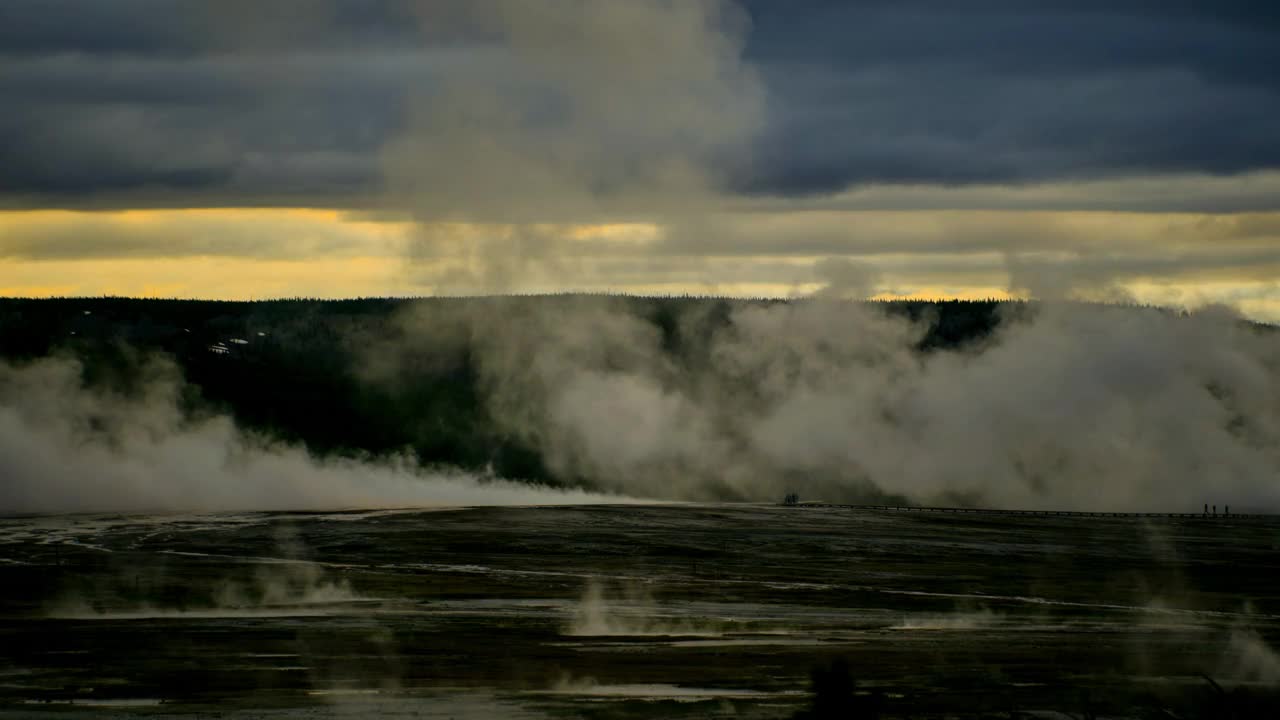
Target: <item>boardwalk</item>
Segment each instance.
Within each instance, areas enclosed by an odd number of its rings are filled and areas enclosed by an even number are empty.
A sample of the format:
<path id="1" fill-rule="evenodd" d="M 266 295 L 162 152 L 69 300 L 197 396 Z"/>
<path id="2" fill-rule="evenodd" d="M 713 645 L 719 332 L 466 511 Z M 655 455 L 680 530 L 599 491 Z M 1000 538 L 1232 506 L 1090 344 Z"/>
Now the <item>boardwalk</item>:
<path id="1" fill-rule="evenodd" d="M 825 508 L 883 512 L 908 512 L 931 513 L 976 514 L 1015 516 L 1091 517 L 1098 518 L 1159 518 L 1197 520 L 1249 520 L 1280 521 L 1280 515 L 1272 514 L 1219 513 L 1129 512 L 1107 512 L 1052 510 L 1021 510 L 982 508 L 912 506 L 887 505 L 861 505 L 814 502 L 801 502 L 797 503 L 783 503 L 784 506 L 798 508 Z"/>

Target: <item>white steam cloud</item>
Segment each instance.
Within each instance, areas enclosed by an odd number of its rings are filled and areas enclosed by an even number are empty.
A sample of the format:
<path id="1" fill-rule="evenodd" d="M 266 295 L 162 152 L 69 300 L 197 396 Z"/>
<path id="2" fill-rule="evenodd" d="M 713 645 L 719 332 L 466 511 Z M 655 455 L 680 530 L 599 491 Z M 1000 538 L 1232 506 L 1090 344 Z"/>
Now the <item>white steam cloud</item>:
<path id="1" fill-rule="evenodd" d="M 704 620 L 698 622 L 686 617 L 679 617 L 679 611 L 661 608 L 647 587 L 637 584 L 625 584 L 620 587 L 608 587 L 593 578 L 587 585 L 576 607 L 571 621 L 563 631 L 565 635 L 590 637 L 611 636 L 695 636 L 718 637 L 725 633 L 724 625 Z"/>
<path id="2" fill-rule="evenodd" d="M 439 291 L 463 293 L 509 292 L 584 283 L 615 248 L 584 241 L 574 228 L 586 223 L 665 223 L 705 209 L 719 198 L 733 170 L 748 161 L 750 144 L 764 126 L 763 84 L 742 57 L 750 24 L 749 15 L 729 0 L 560 0 L 532 3 L 519 0 L 453 0 L 415 4 L 426 37 L 456 47 L 456 62 L 418 90 L 401 131 L 382 153 L 390 204 L 423 222 L 411 254 L 417 279 Z M 472 223 L 466 232 L 450 223 Z"/>
<path id="3" fill-rule="evenodd" d="M 542 4 L 517 0 L 453 0 L 415 5 L 427 36 L 467 43 L 466 77 L 445 77 L 423 89 L 405 130 L 388 146 L 385 157 L 391 186 L 420 218 L 499 222 L 550 223 L 672 207 L 712 188 L 717 183 L 717 166 L 742 151 L 764 120 L 760 81 L 741 59 L 750 17 L 733 3 L 720 0 L 557 0 Z"/>
<path id="4" fill-rule="evenodd" d="M 409 459 L 316 459 L 296 447 L 245 434 L 227 417 L 189 417 L 178 407 L 183 382 L 171 363 L 151 362 L 133 395 L 84 388 L 77 363 L 55 358 L 20 367 L 0 365 L 0 512 L 311 509 L 601 502 L 627 498 L 778 501 L 786 491 L 831 502 L 902 501 L 1030 508 L 1196 512 L 1207 502 L 1239 512 L 1280 510 L 1280 334 L 1213 311 L 1186 316 L 1156 310 L 1074 305 L 1023 306 L 1008 315 L 990 338 L 962 350 L 921 352 L 916 347 L 927 327 L 864 304 L 812 300 L 781 304 L 690 302 L 673 312 L 665 332 L 647 313 L 654 306 L 627 299 L 567 297 L 414 304 L 399 318 L 401 332 L 384 342 L 366 341 L 365 381 L 394 384 L 448 354 L 466 350 L 495 429 L 535 448 L 555 477 L 619 495 L 562 491 L 417 466 Z"/>
<path id="5" fill-rule="evenodd" d="M 405 458 L 374 463 L 345 459 L 317 460 L 298 447 L 268 442 L 242 433 L 225 415 L 193 420 L 182 413 L 178 401 L 183 385 L 173 365 L 157 360 L 146 365 L 139 392 L 131 396 L 83 387 L 79 363 L 64 359 L 48 359 L 20 368 L 0 363 L 0 513 L 274 510 L 616 502 L 619 498 L 574 491 L 559 491 L 527 484 L 477 478 L 458 471 L 425 471 Z"/>
<path id="6" fill-rule="evenodd" d="M 1280 335 L 1213 311 L 1185 317 L 1158 310 L 1050 304 L 1008 319 L 981 347 L 924 354 L 914 347 L 927 328 L 866 305 L 820 301 L 732 306 L 725 321 L 711 321 L 713 303 L 692 304 L 676 319 L 683 348 L 673 352 L 662 332 L 627 300 L 566 298 L 537 302 L 495 301 L 455 315 L 424 307 L 407 315 L 399 349 L 402 358 L 467 341 L 473 348 L 494 418 L 539 449 L 554 472 L 614 491 L 661 498 L 777 500 L 787 491 L 826 501 L 861 501 L 897 496 L 923 503 L 971 503 L 1006 507 L 1195 512 L 1208 502 L 1238 511 L 1280 508 Z M 371 353 L 383 362 L 374 371 L 390 381 L 414 363 L 386 364 L 396 352 L 380 346 Z"/>

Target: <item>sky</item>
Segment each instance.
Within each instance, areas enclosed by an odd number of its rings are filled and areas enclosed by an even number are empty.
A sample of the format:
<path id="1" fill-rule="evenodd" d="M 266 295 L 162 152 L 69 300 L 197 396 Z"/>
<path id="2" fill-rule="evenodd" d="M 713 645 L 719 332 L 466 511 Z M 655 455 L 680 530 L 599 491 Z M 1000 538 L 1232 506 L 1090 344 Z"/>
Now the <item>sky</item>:
<path id="1" fill-rule="evenodd" d="M 556 292 L 565 290 L 788 296 L 1036 297 L 1146 302 L 1191 307 L 1223 303 L 1261 320 L 1280 321 L 1280 16 L 1275 4 L 1242 0 L 847 0 L 272 0 L 3 0 L 0 23 L 0 295 L 126 295 L 236 298 Z"/>

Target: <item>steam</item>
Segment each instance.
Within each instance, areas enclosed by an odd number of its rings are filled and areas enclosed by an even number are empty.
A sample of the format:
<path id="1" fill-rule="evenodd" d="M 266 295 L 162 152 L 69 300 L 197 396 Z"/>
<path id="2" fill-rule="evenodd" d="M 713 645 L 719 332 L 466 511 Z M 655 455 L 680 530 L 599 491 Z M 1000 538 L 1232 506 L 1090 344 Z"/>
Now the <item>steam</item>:
<path id="1" fill-rule="evenodd" d="M 246 435 L 226 416 L 191 418 L 179 407 L 184 385 L 173 364 L 155 359 L 144 365 L 136 393 L 84 388 L 78 362 L 52 357 L 20 368 L 0 363 L 0 513 L 283 510 L 615 502 L 618 498 L 577 491 L 561 491 L 520 483 L 481 478 L 454 470 L 424 470 L 405 457 L 369 463 L 348 459 L 318 460 L 300 448 Z"/>
<path id="2" fill-rule="evenodd" d="M 471 47 L 468 68 L 488 76 L 422 87 L 422 98 L 402 136 L 389 146 L 386 156 L 391 184 L 406 193 L 411 206 L 422 218 L 501 222 L 549 223 L 671 205 L 715 182 L 715 162 L 747 142 L 763 122 L 760 82 L 741 59 L 749 18 L 731 2 L 703 0 L 675 3 L 664 0 L 571 0 L 534 6 L 519 0 L 462 0 L 417 5 L 427 35 L 480 44 Z"/>
<path id="3" fill-rule="evenodd" d="M 308 561 L 306 548 L 287 527 L 277 531 L 275 559 L 256 558 L 249 578 L 216 578 L 201 599 L 180 606 L 159 604 L 143 598 L 164 594 L 157 591 L 176 582 L 165 576 L 162 568 L 136 569 L 88 592 L 82 589 L 74 594 L 61 596 L 46 610 L 49 617 L 75 619 L 143 619 L 169 617 L 196 617 L 200 618 L 327 615 L 337 608 L 378 600 L 357 593 L 346 578 L 332 577 L 325 565 Z"/>
<path id="4" fill-rule="evenodd" d="M 861 263 L 846 259 L 831 257 L 815 263 L 813 270 L 815 278 L 824 284 L 815 294 L 819 297 L 864 299 L 875 294 L 881 278 L 876 268 L 865 263 Z"/>
<path id="5" fill-rule="evenodd" d="M 923 615 L 906 616 L 899 624 L 893 625 L 888 629 L 897 630 L 927 630 L 956 631 L 988 629 L 1004 621 L 1004 617 L 988 609 L 983 609 L 975 612 L 957 612 L 949 614 Z"/>
<path id="6" fill-rule="evenodd" d="M 695 623 L 688 619 L 675 618 L 660 608 L 647 588 L 634 584 L 614 588 L 611 594 L 605 585 L 593 579 L 586 586 L 571 621 L 565 631 L 566 636 L 702 636 L 717 637 L 723 634 L 723 629 L 708 623 Z"/>
<path id="7" fill-rule="evenodd" d="M 1245 629 L 1236 629 L 1231 632 L 1229 642 L 1218 671 L 1218 677 L 1237 682 L 1259 683 L 1271 687 L 1280 687 L 1280 655 L 1266 643 L 1256 631 Z"/>
<path id="8" fill-rule="evenodd" d="M 570 695 L 658 700 L 703 701 L 701 700 L 736 698 L 742 699 L 766 697 L 772 694 L 764 691 L 735 688 L 702 688 L 679 685 L 653 683 L 641 684 L 602 684 L 592 677 L 574 677 L 570 675 L 564 675 L 555 682 L 549 690 L 531 692 L 535 694 Z"/>
<path id="9" fill-rule="evenodd" d="M 536 448 L 553 475 L 600 491 L 556 490 L 417 465 L 408 458 L 319 460 L 299 448 L 245 434 L 227 416 L 191 416 L 180 408 L 185 384 L 171 363 L 150 361 L 132 392 L 85 388 L 75 361 L 54 358 L 19 367 L 0 364 L 0 512 L 384 508 L 453 505 L 609 502 L 622 496 L 666 499 L 778 501 L 786 492 L 830 502 L 902 501 L 1026 508 L 1197 512 L 1206 502 L 1242 512 L 1280 510 L 1280 334 L 1244 324 L 1216 309 L 1185 316 L 1158 310 L 1065 304 L 1010 307 L 993 336 L 963 350 L 922 352 L 917 347 L 929 323 L 888 315 L 874 305 L 816 299 L 789 303 L 665 303 L 663 325 L 654 321 L 655 304 L 624 298 L 563 297 L 412 304 L 398 319 L 399 333 L 365 342 L 364 381 L 391 385 L 462 352 L 472 364 L 494 428 Z"/>
<path id="10" fill-rule="evenodd" d="M 420 87 L 401 133 L 384 148 L 384 167 L 391 204 L 422 222 L 412 254 L 417 279 L 439 291 L 465 294 L 522 291 L 584 283 L 600 260 L 598 243 L 580 236 L 581 224 L 616 223 L 663 224 L 713 205 L 764 123 L 763 85 L 742 57 L 750 21 L 746 13 L 729 0 L 571 0 L 533 4 L 517 0 L 453 0 L 416 5 L 427 39 L 448 41 L 465 48 L 467 77 L 446 76 Z"/>
<path id="11" fill-rule="evenodd" d="M 331 579 L 324 565 L 307 561 L 305 547 L 295 534 L 283 528 L 277 534 L 277 553 L 283 555 L 285 562 L 260 564 L 255 569 L 253 581 L 248 584 L 229 582 L 222 584 L 215 595 L 215 605 L 224 608 L 249 608 L 344 603 L 369 599 L 356 593 L 346 578 Z"/>
<path id="12" fill-rule="evenodd" d="M 813 500 L 862 502 L 887 499 L 1029 508 L 1197 512 L 1205 502 L 1245 510 L 1280 510 L 1280 360 L 1280 336 L 1213 310 L 1186 316 L 1150 309 L 1048 303 L 1010 312 L 990 339 L 966 350 L 923 353 L 916 348 L 928 326 L 886 314 L 873 305 L 816 300 L 788 303 L 686 303 L 665 335 L 640 304 L 623 299 L 571 297 L 480 303 L 453 315 L 432 307 L 409 310 L 396 342 L 370 351 L 372 381 L 392 382 L 428 354 L 465 346 L 473 350 L 493 417 L 507 430 L 537 447 L 554 473 L 615 492 L 673 499 L 775 501 L 791 490 Z"/>

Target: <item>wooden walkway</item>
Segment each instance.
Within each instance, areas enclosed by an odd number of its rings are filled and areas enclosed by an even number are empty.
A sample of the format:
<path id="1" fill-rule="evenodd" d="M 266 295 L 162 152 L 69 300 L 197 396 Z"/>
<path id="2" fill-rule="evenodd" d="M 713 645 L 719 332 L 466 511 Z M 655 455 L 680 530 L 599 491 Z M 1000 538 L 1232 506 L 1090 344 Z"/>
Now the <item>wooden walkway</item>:
<path id="1" fill-rule="evenodd" d="M 801 502 L 782 506 L 798 508 L 825 508 L 885 512 L 900 512 L 974 514 L 1013 516 L 1089 517 L 1098 518 L 1155 518 L 1201 520 L 1267 520 L 1280 521 L 1280 514 L 1215 513 L 1104 512 L 1053 510 L 1019 510 L 984 508 L 908 506 L 888 505 L 860 505 L 813 502 Z"/>

